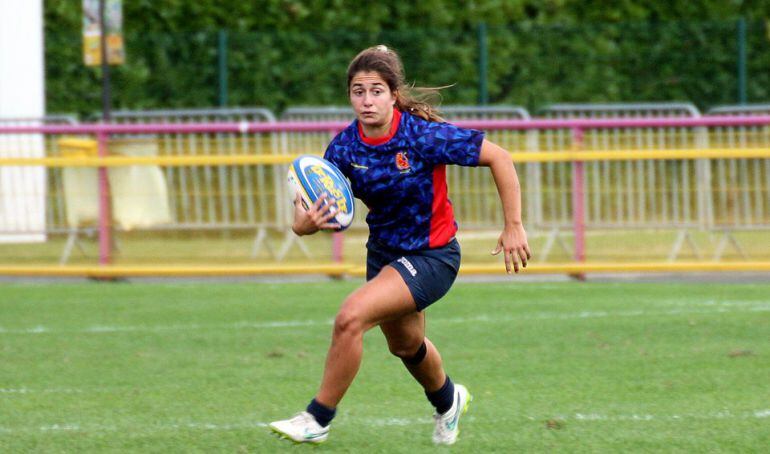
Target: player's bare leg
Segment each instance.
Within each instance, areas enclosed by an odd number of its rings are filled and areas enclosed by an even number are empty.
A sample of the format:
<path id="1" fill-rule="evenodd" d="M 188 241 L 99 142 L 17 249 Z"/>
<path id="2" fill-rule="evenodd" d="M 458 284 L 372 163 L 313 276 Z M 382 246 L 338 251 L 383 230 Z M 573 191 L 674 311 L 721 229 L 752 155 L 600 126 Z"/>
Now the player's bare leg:
<path id="1" fill-rule="evenodd" d="M 289 419 L 271 423 L 270 427 L 274 432 L 298 442 L 320 443 L 327 439 L 329 428 L 328 422 L 333 418 L 335 409 L 352 382 L 360 367 L 363 345 L 363 336 L 366 331 L 384 321 L 399 317 L 416 310 L 411 293 L 399 273 L 390 266 L 385 266 L 377 276 L 352 293 L 343 303 L 335 320 L 331 345 L 328 352 L 322 382 L 318 393 L 306 410 Z"/>
<path id="2" fill-rule="evenodd" d="M 412 358 L 420 348 L 422 343 L 425 342 L 426 350 L 425 357 L 416 365 L 405 361 L 404 365 L 411 374 L 423 387 L 426 391 L 431 392 L 438 390 L 444 383 L 446 379 L 441 357 L 438 351 L 429 339 L 425 337 L 425 317 L 424 312 L 415 312 L 387 322 L 383 322 L 380 327 L 386 338 L 391 353 L 400 358 Z"/>
<path id="3" fill-rule="evenodd" d="M 319 403 L 331 408 L 336 407 L 351 384 L 360 366 L 363 346 L 363 336 L 365 332 L 384 321 L 416 311 L 411 293 L 400 274 L 390 266 L 385 266 L 377 276 L 355 291 L 345 300 L 335 320 L 332 341 L 327 357 L 322 383 L 316 398 Z"/>
<path id="4" fill-rule="evenodd" d="M 423 312 L 406 315 L 381 324 L 381 328 L 387 340 L 390 352 L 401 358 L 408 371 L 423 386 L 426 396 L 436 409 L 433 441 L 438 444 L 452 444 L 456 442 L 459 431 L 459 419 L 466 410 L 471 397 L 466 388 L 459 384 L 455 385 L 445 374 L 440 354 L 434 345 L 425 336 L 425 316 Z"/>

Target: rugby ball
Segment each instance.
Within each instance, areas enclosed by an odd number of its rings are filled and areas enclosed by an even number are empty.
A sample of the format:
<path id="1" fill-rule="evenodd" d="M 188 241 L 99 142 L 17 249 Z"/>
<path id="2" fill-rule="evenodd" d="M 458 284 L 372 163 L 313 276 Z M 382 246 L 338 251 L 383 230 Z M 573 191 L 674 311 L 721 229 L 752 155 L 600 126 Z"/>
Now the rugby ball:
<path id="1" fill-rule="evenodd" d="M 328 195 L 326 203 L 334 203 L 337 209 L 337 213 L 334 218 L 329 221 L 340 225 L 339 231 L 346 229 L 352 223 L 355 206 L 351 187 L 348 181 L 338 168 L 328 161 L 317 156 L 309 155 L 304 155 L 295 159 L 289 168 L 287 178 L 289 186 L 289 193 L 293 201 L 298 193 L 304 208 L 309 209 L 325 191 Z"/>

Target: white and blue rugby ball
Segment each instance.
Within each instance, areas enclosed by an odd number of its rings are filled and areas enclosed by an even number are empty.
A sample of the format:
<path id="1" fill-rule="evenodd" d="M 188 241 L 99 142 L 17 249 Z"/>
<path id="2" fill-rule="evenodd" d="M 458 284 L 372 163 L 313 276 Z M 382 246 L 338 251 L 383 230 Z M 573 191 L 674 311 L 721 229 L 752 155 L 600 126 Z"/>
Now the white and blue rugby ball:
<path id="1" fill-rule="evenodd" d="M 337 213 L 334 218 L 329 221 L 340 225 L 340 231 L 349 227 L 353 220 L 355 208 L 352 190 L 348 181 L 338 168 L 328 161 L 317 156 L 309 155 L 304 155 L 295 159 L 289 168 L 287 177 L 292 201 L 299 194 L 305 210 L 309 209 L 324 192 L 328 194 L 327 203 L 334 203 L 337 209 Z"/>

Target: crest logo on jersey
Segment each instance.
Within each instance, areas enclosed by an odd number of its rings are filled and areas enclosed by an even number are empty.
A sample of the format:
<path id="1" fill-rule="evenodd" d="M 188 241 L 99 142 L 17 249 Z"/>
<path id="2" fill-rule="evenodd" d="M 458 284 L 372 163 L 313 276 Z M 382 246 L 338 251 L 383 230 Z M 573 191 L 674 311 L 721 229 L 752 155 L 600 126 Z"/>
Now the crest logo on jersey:
<path id="1" fill-rule="evenodd" d="M 396 163 L 396 167 L 401 171 L 408 171 L 411 167 L 406 152 L 397 152 L 395 159 Z"/>

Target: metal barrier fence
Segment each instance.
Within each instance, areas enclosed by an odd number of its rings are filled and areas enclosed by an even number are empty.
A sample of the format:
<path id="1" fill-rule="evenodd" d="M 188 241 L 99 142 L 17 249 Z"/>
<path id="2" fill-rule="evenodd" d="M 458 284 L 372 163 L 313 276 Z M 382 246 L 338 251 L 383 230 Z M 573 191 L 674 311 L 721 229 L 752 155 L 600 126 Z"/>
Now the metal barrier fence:
<path id="1" fill-rule="evenodd" d="M 670 102 L 644 102 L 642 103 L 565 103 L 553 104 L 546 106 L 539 111 L 539 116 L 547 118 L 558 118 L 562 119 L 581 118 L 664 118 L 676 117 L 695 118 L 701 116 L 700 111 L 692 103 Z"/>
<path id="2" fill-rule="evenodd" d="M 251 255 L 256 256 L 265 246 L 271 254 L 276 254 L 267 239 L 269 230 L 286 231 L 289 224 L 286 206 L 281 199 L 284 169 L 260 166 L 242 166 L 230 167 L 201 166 L 196 168 L 166 167 L 164 171 L 171 193 L 169 198 L 173 221 L 168 227 L 175 229 L 208 230 L 257 229 Z M 225 133 L 217 132 L 192 136 L 185 134 L 166 134 L 152 137 L 157 141 L 159 156 L 244 155 L 259 155 L 274 154 L 277 147 L 277 138 L 272 135 L 257 136 L 240 133 Z M 117 111 L 112 114 L 113 122 L 120 124 L 138 124 L 157 123 L 166 124 L 217 123 L 233 123 L 276 122 L 276 117 L 270 110 L 263 108 L 212 108 L 208 109 L 183 109 L 128 111 Z M 204 190 L 214 185 L 216 190 Z"/>
<path id="3" fill-rule="evenodd" d="M 696 142 L 662 141 L 659 149 L 638 147 L 639 131 L 685 129 L 695 135 L 701 130 L 710 137 L 720 128 L 757 128 L 766 135 L 770 124 L 770 117 L 709 117 L 690 119 L 474 120 L 457 122 L 463 126 L 486 130 L 490 136 L 502 131 L 525 138 L 521 148 L 510 147 L 514 161 L 535 168 L 540 174 L 547 164 L 563 165 L 568 172 L 558 189 L 570 195 L 562 201 L 570 215 L 566 223 L 560 218 L 550 218 L 548 212 L 541 213 L 544 224 L 561 222 L 560 226 L 572 230 L 574 246 L 569 248 L 578 262 L 586 258 L 585 229 L 602 229 L 608 226 L 589 215 L 607 208 L 595 206 L 633 199 L 639 202 L 634 210 L 626 206 L 620 212 L 620 222 L 612 228 L 659 228 L 664 215 L 670 214 L 675 200 L 680 197 L 684 175 L 692 182 L 701 178 L 689 164 L 700 160 L 734 162 L 737 170 L 734 175 L 726 172 L 723 186 L 691 184 L 690 192 L 707 189 L 715 194 L 734 189 L 747 192 L 753 216 L 744 220 L 746 228 L 767 229 L 770 225 L 770 170 L 767 146 L 735 142 L 730 148 L 713 143 L 706 147 L 693 146 Z M 58 169 L 108 168 L 112 169 L 163 168 L 162 175 L 169 175 L 168 169 L 177 169 L 176 174 L 199 175 L 199 187 L 186 187 L 195 197 L 210 198 L 215 203 L 222 199 L 249 198 L 256 204 L 260 199 L 241 184 L 221 186 L 216 176 L 221 174 L 230 175 L 247 167 L 274 177 L 265 179 L 275 185 L 265 203 L 276 203 L 266 209 L 275 226 L 281 225 L 277 205 L 289 205 L 282 174 L 276 172 L 277 165 L 287 163 L 296 153 L 307 151 L 276 148 L 274 153 L 191 154 L 185 153 L 137 156 L 130 153 L 114 156 L 56 156 L 43 159 L 3 158 L 0 163 L 2 167 L 28 166 Z M 234 137 L 249 143 L 276 143 L 281 134 L 329 133 L 344 128 L 348 123 L 332 122 L 238 122 L 217 123 L 139 124 L 58 126 L 0 126 L 0 134 L 43 134 L 47 136 L 94 136 L 103 151 L 110 145 L 109 137 L 143 140 L 184 134 L 186 143 L 200 144 L 219 136 Z M 109 199 L 100 196 L 97 223 L 103 263 L 108 264 L 113 228 L 121 230 L 122 220 L 110 215 Z M 143 208 L 157 204 L 158 192 L 153 192 L 153 184 L 133 186 L 133 191 L 124 191 L 122 197 Z M 542 151 L 528 149 L 526 138 L 527 131 L 538 132 L 538 145 L 559 136 L 571 137 L 560 150 Z M 605 130 L 629 131 L 626 138 L 621 134 L 612 147 L 594 146 L 589 138 Z M 588 165 L 626 163 L 640 164 L 641 178 L 629 177 L 625 167 L 610 166 L 608 171 L 592 173 Z M 455 205 L 475 203 L 474 194 L 466 202 L 463 192 L 484 189 L 473 183 L 457 185 L 453 190 Z M 489 217 L 476 224 L 464 221 L 458 209 L 458 217 L 463 227 L 498 228 L 501 220 Z M 745 165 L 750 187 L 741 188 L 740 171 Z M 483 200 L 499 212 L 497 195 L 489 195 Z M 693 228 L 707 230 L 712 226 L 703 220 L 691 224 Z M 189 228 L 172 217 L 166 228 Z M 180 182 L 167 179 L 161 181 L 167 189 Z M 212 178 L 207 181 L 201 170 L 210 167 Z M 530 194 L 525 192 L 524 202 L 529 212 Z M 525 218 L 533 233 L 543 226 L 534 226 Z M 733 207 L 736 199 L 727 196 L 728 205 Z M 544 184 L 542 192 L 555 190 Z M 597 189 L 601 196 L 597 198 L 590 192 Z M 255 219 L 252 228 L 259 228 L 259 219 Z M 482 169 L 469 169 L 473 172 L 486 172 Z M 592 187 L 594 179 L 600 180 L 596 187 Z"/>
<path id="4" fill-rule="evenodd" d="M 65 216 L 64 205 L 60 203 L 47 203 L 46 199 L 55 200 L 63 185 L 61 171 L 52 168 L 46 173 L 44 169 L 4 167 L 0 167 L 0 242 L 8 241 L 13 242 L 25 237 L 29 239 L 34 236 L 39 242 L 45 239 L 45 233 L 57 233 L 68 230 L 64 222 Z M 0 135 L 0 157 L 5 158 L 24 156 L 37 156 L 42 157 L 48 154 L 58 154 L 58 145 L 52 136 L 35 134 L 13 135 Z M 77 123 L 75 115 L 50 115 L 40 118 L 0 118 L 0 126 L 73 125 Z M 38 223 L 45 226 L 45 232 L 25 232 Z M 39 211 L 40 216 L 31 215 L 30 211 Z"/>
<path id="5" fill-rule="evenodd" d="M 709 109 L 706 114 L 711 116 L 720 115 L 770 115 L 770 104 L 743 104 L 741 105 L 733 105 L 715 106 Z"/>
<path id="6" fill-rule="evenodd" d="M 706 189 L 696 187 L 708 181 L 707 161 L 683 161 L 674 166 L 661 162 L 595 162 L 586 164 L 586 197 L 590 198 L 590 209 L 586 214 L 586 223 L 598 228 L 676 228 L 679 232 L 669 252 L 669 259 L 674 261 L 686 241 L 699 254 L 698 250 L 690 235 L 690 229 L 701 227 L 705 221 L 707 202 L 698 198 L 709 195 Z M 709 147 L 700 130 L 689 128 L 609 128 L 585 132 L 578 143 L 568 130 L 547 136 L 540 146 L 542 150 L 562 149 L 571 146 L 587 150 L 611 150 L 626 149 L 647 150 Z M 697 108 L 689 103 L 630 103 L 608 104 L 596 103 L 592 104 L 553 104 L 541 109 L 540 113 L 544 118 L 563 119 L 668 118 L 697 118 L 701 116 Z M 549 245 L 557 243 L 561 231 L 569 226 L 571 215 L 569 211 L 569 171 L 564 164 L 546 164 L 542 169 L 543 184 L 552 190 L 536 201 L 542 205 L 535 210 L 546 214 L 542 225 L 550 230 Z M 647 187 L 656 187 L 655 193 L 648 192 Z"/>
<path id="7" fill-rule="evenodd" d="M 661 162 L 599 162 L 586 164 L 587 196 L 591 198 L 591 210 L 586 214 L 589 225 L 596 228 L 618 228 L 677 229 L 678 233 L 671 245 L 668 259 L 675 260 L 687 244 L 697 255 L 701 253 L 692 238 L 693 229 L 721 227 L 724 235 L 737 250 L 743 251 L 728 228 L 741 228 L 740 216 L 726 215 L 726 191 L 721 191 L 729 165 L 726 161 L 683 161 L 674 167 Z M 708 148 L 710 140 L 716 140 L 715 144 L 726 144 L 726 137 L 745 135 L 741 128 L 713 128 L 709 134 L 703 128 L 659 127 L 655 128 L 610 128 L 586 131 L 577 142 L 571 130 L 558 130 L 543 134 L 537 130 L 515 131 L 488 131 L 488 138 L 510 150 L 527 150 L 533 152 L 579 148 L 587 150 Z M 527 163 L 520 171 L 521 184 L 529 196 L 524 212 L 532 224 L 548 232 L 548 239 L 542 253 L 546 258 L 556 244 L 565 252 L 568 248 L 562 237 L 564 231 L 571 229 L 571 170 L 566 163 Z M 493 182 L 487 173 L 465 168 L 450 167 L 448 174 L 452 197 L 456 202 L 458 220 L 470 228 L 484 228 L 501 220 Z M 687 103 L 635 103 L 631 104 L 557 104 L 545 107 L 539 113 L 547 118 L 567 119 L 582 118 L 698 118 L 701 114 L 694 105 Z M 518 106 L 477 107 L 447 106 L 441 112 L 449 121 L 530 119 L 529 112 Z M 299 107 L 288 109 L 282 116 L 282 120 L 321 121 L 348 121 L 354 117 L 350 107 Z M 329 132 L 313 133 L 281 133 L 282 153 L 321 152 L 333 133 Z M 655 187 L 665 182 L 666 186 L 651 194 L 645 192 L 644 187 Z M 358 215 L 355 226 L 363 226 L 363 216 Z M 754 198 L 752 213 L 760 211 Z M 743 163 L 753 168 L 762 167 L 757 163 Z M 725 219 L 733 220 L 734 226 L 726 226 Z M 624 187 L 625 191 L 612 191 L 617 186 Z M 361 205 L 358 213 L 366 212 Z"/>
<path id="8" fill-rule="evenodd" d="M 274 201 L 268 201 L 267 197 L 275 197 L 275 185 L 273 176 L 265 174 L 265 169 L 245 166 L 227 172 L 222 168 L 214 169 L 209 165 L 197 169 L 168 167 L 164 169 L 166 180 L 170 183 L 171 193 L 169 198 L 176 228 L 210 228 L 217 229 L 246 227 L 250 228 L 257 224 L 275 227 L 277 219 L 268 209 Z M 275 147 L 270 138 L 234 133 L 214 133 L 194 135 L 184 134 L 167 134 L 150 136 L 157 144 L 157 156 L 244 155 L 272 154 Z M 276 122 L 274 115 L 267 109 L 251 108 L 247 109 L 209 109 L 142 111 L 117 111 L 112 114 L 113 121 L 120 124 L 135 124 L 158 123 L 163 124 Z M 201 187 L 215 185 L 218 190 L 209 192 L 202 197 Z M 232 196 L 236 194 L 243 194 L 242 198 Z"/>
<path id="9" fill-rule="evenodd" d="M 769 228 L 770 224 L 762 221 L 767 215 L 765 201 L 753 191 L 757 186 L 768 183 L 770 176 L 770 160 L 740 160 L 721 159 L 714 161 L 713 178 L 712 182 L 714 197 L 712 206 L 713 212 L 712 228 L 721 230 L 721 236 L 715 257 L 719 258 L 728 247 L 732 246 L 743 258 L 748 255 L 743 244 L 736 239 L 734 231 Z M 770 129 L 752 126 L 739 126 L 732 128 L 714 128 L 710 136 L 710 141 L 718 146 L 734 148 L 755 147 L 770 147 Z M 721 105 L 709 109 L 706 115 L 711 116 L 723 115 L 738 116 L 763 116 L 770 115 L 770 104 Z M 736 182 L 730 188 L 727 184 L 728 180 Z"/>

